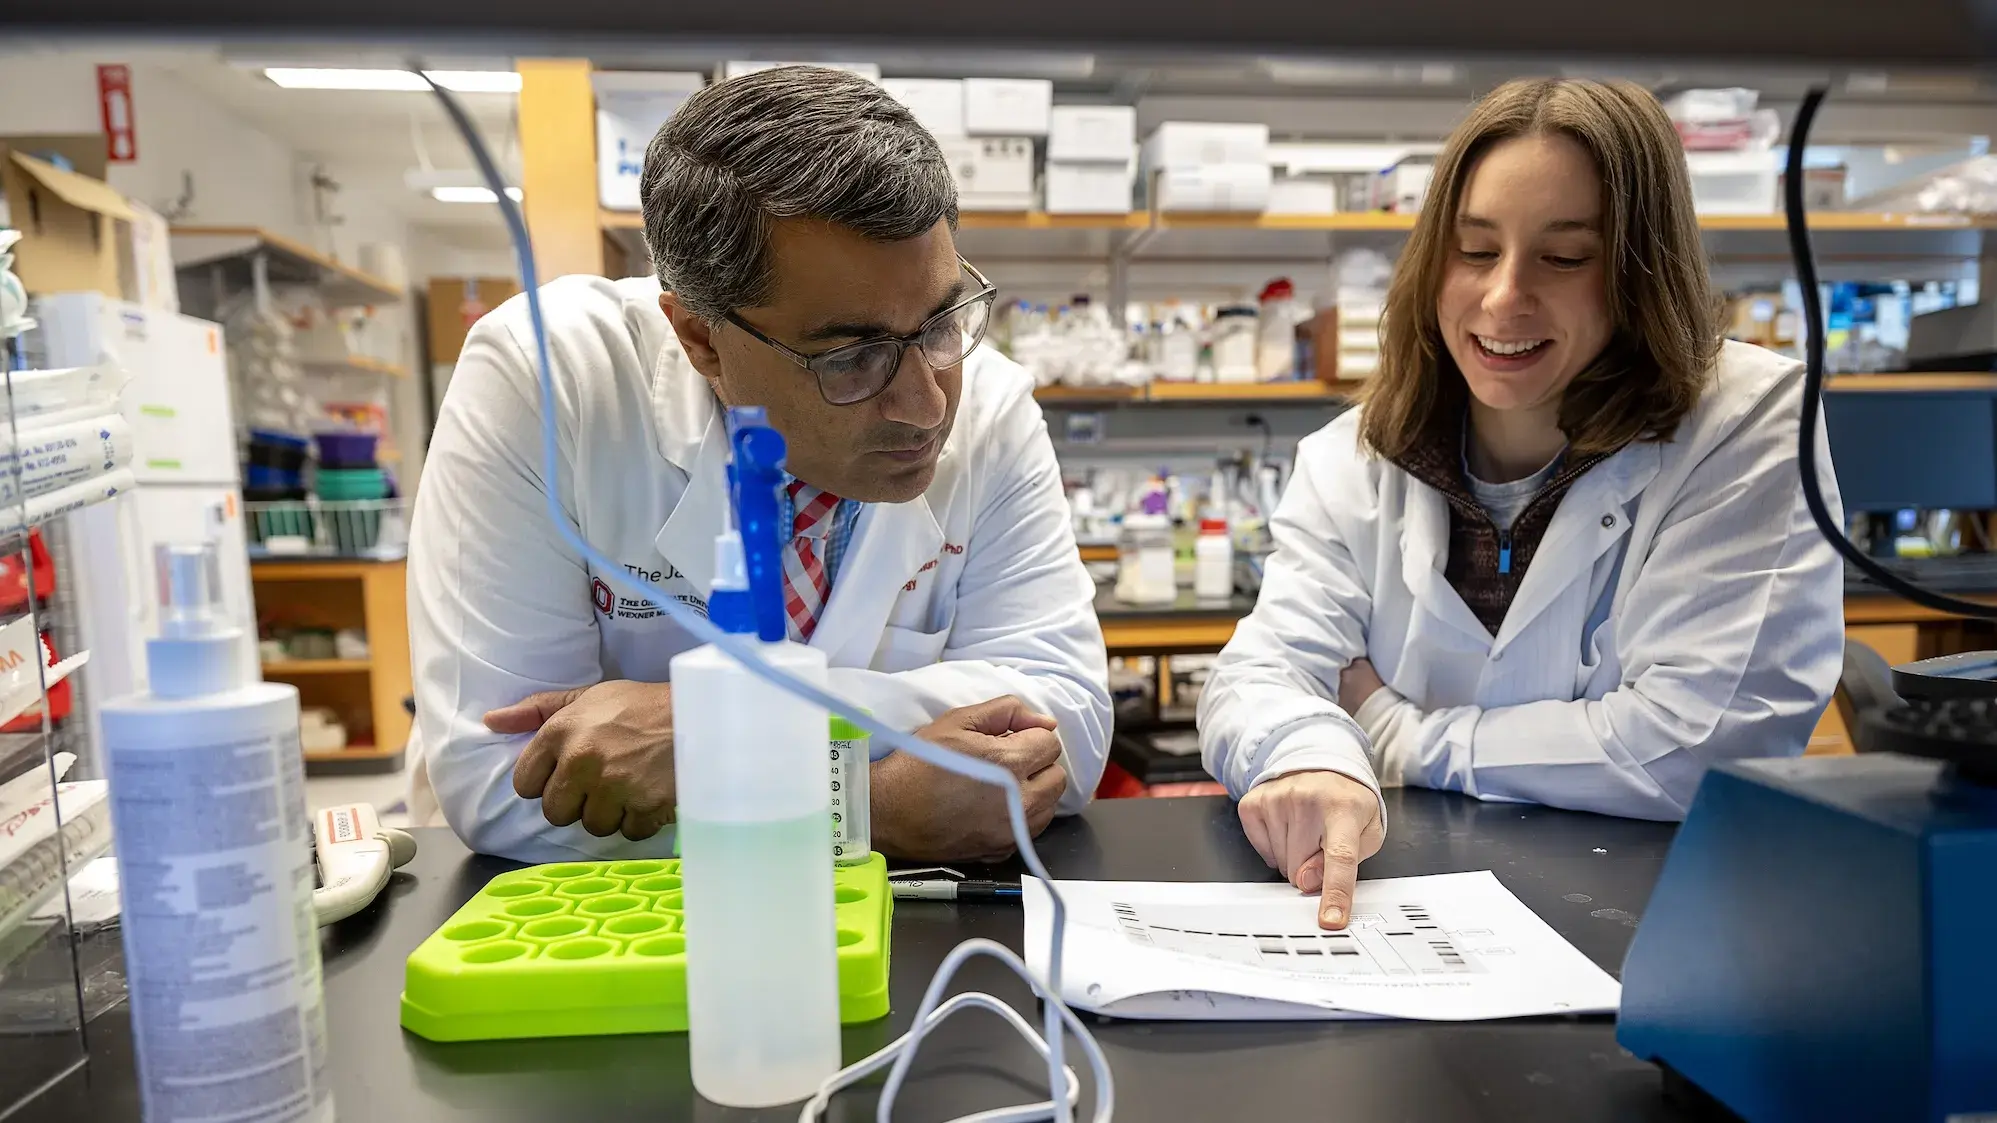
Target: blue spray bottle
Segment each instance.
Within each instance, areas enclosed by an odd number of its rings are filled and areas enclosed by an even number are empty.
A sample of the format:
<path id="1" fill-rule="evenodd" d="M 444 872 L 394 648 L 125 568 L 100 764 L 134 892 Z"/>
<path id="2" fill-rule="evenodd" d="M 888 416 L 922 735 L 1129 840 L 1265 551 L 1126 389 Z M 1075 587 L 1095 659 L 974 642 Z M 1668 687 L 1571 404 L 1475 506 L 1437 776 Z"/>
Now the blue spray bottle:
<path id="1" fill-rule="evenodd" d="M 700 1095 L 725 1106 L 763 1107 L 805 1099 L 841 1064 L 832 863 L 829 852 L 828 713 L 759 679 L 714 644 L 679 654 L 671 663 L 679 837 L 686 910 L 687 992 L 692 1081 Z M 764 660 L 823 688 L 827 666 L 824 653 L 786 639 L 778 496 L 786 444 L 758 409 L 732 409 L 729 418 L 732 458 L 729 474 L 735 525 L 718 536 L 710 619 L 724 630 L 759 644 Z"/>

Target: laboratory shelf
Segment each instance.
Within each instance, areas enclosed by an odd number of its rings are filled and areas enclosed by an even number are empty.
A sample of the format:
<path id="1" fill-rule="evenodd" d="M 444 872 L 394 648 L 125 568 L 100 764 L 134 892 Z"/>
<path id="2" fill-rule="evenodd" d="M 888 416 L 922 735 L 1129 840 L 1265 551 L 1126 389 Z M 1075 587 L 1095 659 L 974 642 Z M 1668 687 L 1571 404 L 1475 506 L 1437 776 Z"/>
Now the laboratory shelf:
<path id="1" fill-rule="evenodd" d="M 304 756 L 313 773 L 388 771 L 399 768 L 413 721 L 406 702 L 414 694 L 407 628 L 406 565 L 401 561 L 255 559 L 250 566 L 254 597 L 261 616 L 282 626 L 330 631 L 356 629 L 368 638 L 370 656 L 363 660 L 272 660 L 264 664 L 265 677 L 297 685 L 303 705 L 334 709 L 353 738 L 349 748 Z"/>
<path id="2" fill-rule="evenodd" d="M 270 283 L 314 286 L 326 304 L 333 307 L 395 304 L 404 294 L 387 281 L 329 257 L 304 244 L 259 227 L 242 226 L 175 225 L 170 229 L 170 245 L 176 271 L 220 272 L 223 286 L 234 291 L 251 287 L 255 260 L 262 256 Z"/>

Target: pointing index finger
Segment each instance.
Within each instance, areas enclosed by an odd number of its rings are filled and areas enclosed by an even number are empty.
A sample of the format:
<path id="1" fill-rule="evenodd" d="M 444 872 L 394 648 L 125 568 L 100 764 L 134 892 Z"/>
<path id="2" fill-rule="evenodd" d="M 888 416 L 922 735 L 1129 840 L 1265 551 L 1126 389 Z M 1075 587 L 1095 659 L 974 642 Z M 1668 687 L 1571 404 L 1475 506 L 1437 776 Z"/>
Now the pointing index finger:
<path id="1" fill-rule="evenodd" d="M 1324 822 L 1322 875 L 1323 879 L 1319 915 L 1320 927 L 1333 930 L 1343 929 L 1349 922 L 1361 849 L 1361 837 L 1366 825 L 1348 804 L 1342 802 L 1327 811 Z"/>

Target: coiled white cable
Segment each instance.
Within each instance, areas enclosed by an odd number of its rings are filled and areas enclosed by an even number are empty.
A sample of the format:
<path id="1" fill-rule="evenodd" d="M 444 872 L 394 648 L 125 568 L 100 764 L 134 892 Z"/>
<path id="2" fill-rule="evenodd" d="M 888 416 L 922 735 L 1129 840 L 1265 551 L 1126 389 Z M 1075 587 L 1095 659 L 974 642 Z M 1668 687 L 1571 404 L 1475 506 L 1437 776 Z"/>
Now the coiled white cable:
<path id="1" fill-rule="evenodd" d="M 1060 990 L 1066 907 L 1033 846 L 1017 779 L 1003 767 L 957 753 L 881 724 L 860 707 L 767 664 L 750 640 L 725 633 L 659 586 L 636 575 L 597 550 L 566 519 L 556 490 L 559 468 L 555 391 L 533 252 L 523 218 L 478 131 L 454 97 L 428 78 L 420 62 L 412 60 L 407 69 L 423 77 L 461 134 L 501 212 L 514 247 L 534 335 L 541 417 L 544 496 L 550 521 L 576 551 L 609 578 L 638 591 L 687 632 L 726 651 L 752 673 L 783 690 L 846 718 L 885 744 L 934 766 L 1003 789 L 1016 846 L 1029 871 L 1046 883 L 1053 916 L 1047 980 L 1037 980 L 1015 953 L 989 940 L 971 939 L 952 951 L 933 978 L 909 1033 L 882 1051 L 834 1075 L 806 1105 L 800 1118 L 808 1123 L 823 1112 L 832 1095 L 893 1061 L 877 1106 L 877 1123 L 890 1123 L 894 1101 L 926 1033 L 955 1011 L 976 1007 L 1000 1012 L 1047 1060 L 1050 1100 L 961 1117 L 952 1123 L 1024 1123 L 1041 1120 L 1069 1123 L 1080 1094 L 1073 1072 L 1064 1065 L 1064 1031 L 1074 1033 L 1090 1063 L 1096 1086 L 1094 1123 L 1111 1123 L 1114 1096 L 1112 1076 L 1098 1044 L 1061 998 Z M 962 962 L 977 954 L 998 959 L 1026 980 L 1043 1002 L 1043 1029 L 1037 1039 L 1023 1018 L 992 996 L 966 993 L 938 1006 L 942 991 Z"/>

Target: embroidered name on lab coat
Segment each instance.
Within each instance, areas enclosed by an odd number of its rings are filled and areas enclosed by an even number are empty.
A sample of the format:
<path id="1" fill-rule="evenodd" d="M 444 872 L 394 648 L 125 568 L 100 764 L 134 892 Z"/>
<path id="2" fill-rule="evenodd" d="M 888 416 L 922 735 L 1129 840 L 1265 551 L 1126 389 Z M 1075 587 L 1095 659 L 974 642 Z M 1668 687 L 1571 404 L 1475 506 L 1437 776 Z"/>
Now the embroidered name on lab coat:
<path id="1" fill-rule="evenodd" d="M 916 590 L 921 575 L 937 568 L 941 557 L 931 559 L 920 567 L 915 578 L 910 579 L 903 587 L 903 592 L 912 592 Z M 946 542 L 943 546 L 943 552 L 955 556 L 960 556 L 966 551 L 963 546 Z"/>

